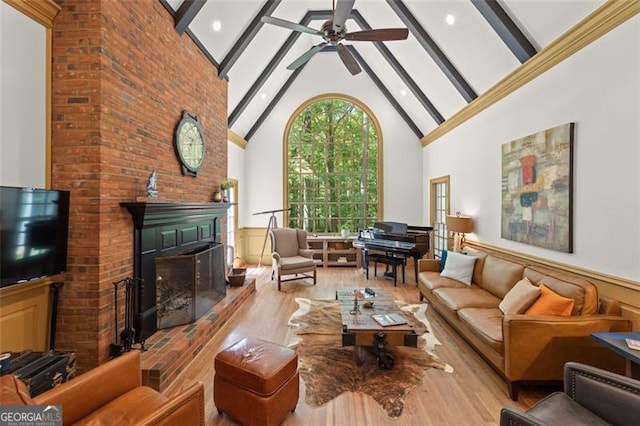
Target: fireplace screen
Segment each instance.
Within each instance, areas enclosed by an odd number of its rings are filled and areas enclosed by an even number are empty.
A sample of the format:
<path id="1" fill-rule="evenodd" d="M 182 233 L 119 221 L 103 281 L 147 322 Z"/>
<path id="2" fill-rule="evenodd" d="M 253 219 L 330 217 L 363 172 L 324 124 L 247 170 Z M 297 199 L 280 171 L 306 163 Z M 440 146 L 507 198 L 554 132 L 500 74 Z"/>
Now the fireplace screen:
<path id="1" fill-rule="evenodd" d="M 157 323 L 158 329 L 168 328 L 193 322 L 207 312 L 226 295 L 226 284 L 224 274 L 224 252 L 222 244 L 217 243 L 211 247 L 207 246 L 195 251 L 179 255 L 155 258 L 156 274 Z"/>

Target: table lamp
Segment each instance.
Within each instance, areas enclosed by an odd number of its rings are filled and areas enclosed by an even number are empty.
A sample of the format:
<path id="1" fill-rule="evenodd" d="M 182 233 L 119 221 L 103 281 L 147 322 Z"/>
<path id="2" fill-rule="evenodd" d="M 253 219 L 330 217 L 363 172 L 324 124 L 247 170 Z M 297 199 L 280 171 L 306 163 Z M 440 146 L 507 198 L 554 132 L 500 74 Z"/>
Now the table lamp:
<path id="1" fill-rule="evenodd" d="M 461 216 L 459 211 L 455 216 L 449 214 L 446 218 L 446 222 L 447 230 L 454 233 L 454 243 L 453 252 L 460 252 L 464 246 L 465 234 L 473 231 L 473 222 L 471 217 L 465 216 Z"/>

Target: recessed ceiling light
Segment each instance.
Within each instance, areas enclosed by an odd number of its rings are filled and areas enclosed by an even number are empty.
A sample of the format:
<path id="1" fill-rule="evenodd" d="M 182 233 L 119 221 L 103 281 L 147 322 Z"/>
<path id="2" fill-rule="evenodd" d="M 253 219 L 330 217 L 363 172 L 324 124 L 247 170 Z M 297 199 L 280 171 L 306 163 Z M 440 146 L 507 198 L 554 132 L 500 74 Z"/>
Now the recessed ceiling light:
<path id="1" fill-rule="evenodd" d="M 407 95 L 407 91 L 405 89 L 401 89 L 400 92 L 400 93 L 402 96 L 406 96 Z"/>
<path id="2" fill-rule="evenodd" d="M 447 14 L 446 17 L 446 23 L 451 26 L 452 25 L 455 23 L 455 16 L 452 14 Z"/>
<path id="3" fill-rule="evenodd" d="M 221 22 L 218 20 L 217 20 L 213 22 L 212 27 L 215 32 L 217 32 L 221 30 Z"/>
<path id="4" fill-rule="evenodd" d="M 267 97 L 267 94 L 263 92 L 262 94 L 261 92 L 260 99 L 263 100 Z"/>

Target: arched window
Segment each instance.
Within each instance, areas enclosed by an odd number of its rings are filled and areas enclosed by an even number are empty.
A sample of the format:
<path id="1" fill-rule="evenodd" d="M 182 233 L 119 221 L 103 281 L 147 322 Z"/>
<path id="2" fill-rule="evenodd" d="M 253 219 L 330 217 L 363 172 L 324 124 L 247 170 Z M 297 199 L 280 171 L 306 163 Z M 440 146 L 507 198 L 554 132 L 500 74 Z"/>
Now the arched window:
<path id="1" fill-rule="evenodd" d="M 343 229 L 354 231 L 370 226 L 381 216 L 382 166 L 381 158 L 382 148 L 382 136 L 377 120 L 366 106 L 354 98 L 340 94 L 327 94 L 309 100 L 299 107 L 291 117 L 285 131 L 285 181 L 286 207 L 290 208 L 286 222 L 289 227 L 303 228 L 312 233 L 336 233 Z"/>

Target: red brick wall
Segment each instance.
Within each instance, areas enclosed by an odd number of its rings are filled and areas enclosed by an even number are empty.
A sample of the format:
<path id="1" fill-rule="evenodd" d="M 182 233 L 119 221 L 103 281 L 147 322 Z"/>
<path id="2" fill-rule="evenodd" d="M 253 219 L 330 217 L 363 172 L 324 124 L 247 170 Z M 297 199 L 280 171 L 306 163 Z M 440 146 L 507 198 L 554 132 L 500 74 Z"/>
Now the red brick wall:
<path id="1" fill-rule="evenodd" d="M 113 282 L 132 275 L 132 224 L 130 214 L 118 204 L 145 195 L 147 178 L 153 169 L 157 171 L 158 198 L 163 200 L 201 202 L 210 201 L 212 190 L 226 177 L 227 163 L 226 126 L 227 100 L 227 82 L 217 78 L 217 71 L 186 34 L 177 35 L 172 15 L 156 0 L 60 0 L 61 11 L 54 21 L 53 33 L 52 102 L 52 182 L 54 188 L 71 190 L 69 269 L 61 295 L 55 349 L 76 351 L 79 370 L 86 370 L 108 359 L 109 344 L 114 341 Z M 197 178 L 183 176 L 173 148 L 173 133 L 184 109 L 199 117 L 206 140 L 207 152 L 204 163 Z"/>

